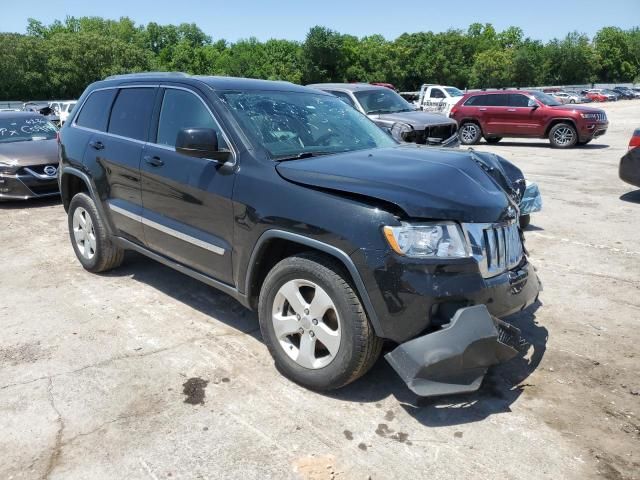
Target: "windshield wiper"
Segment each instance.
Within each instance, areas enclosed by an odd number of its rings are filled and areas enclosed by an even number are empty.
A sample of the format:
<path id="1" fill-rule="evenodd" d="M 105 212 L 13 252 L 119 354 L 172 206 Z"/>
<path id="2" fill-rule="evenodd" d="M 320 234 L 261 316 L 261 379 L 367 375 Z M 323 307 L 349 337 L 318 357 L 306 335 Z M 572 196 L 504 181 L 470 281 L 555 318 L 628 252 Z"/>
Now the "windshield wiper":
<path id="1" fill-rule="evenodd" d="M 314 152 L 302 152 L 298 154 L 289 156 L 277 157 L 273 160 L 280 161 L 286 161 L 295 160 L 314 157 L 332 154 L 333 152 L 327 152 L 318 151 Z"/>

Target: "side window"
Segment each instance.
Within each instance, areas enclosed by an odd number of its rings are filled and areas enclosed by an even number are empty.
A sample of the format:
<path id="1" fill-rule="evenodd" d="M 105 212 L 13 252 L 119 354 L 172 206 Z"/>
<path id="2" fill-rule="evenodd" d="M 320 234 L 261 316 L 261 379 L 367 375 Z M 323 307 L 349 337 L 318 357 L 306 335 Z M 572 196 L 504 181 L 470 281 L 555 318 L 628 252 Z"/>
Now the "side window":
<path id="1" fill-rule="evenodd" d="M 356 108 L 356 106 L 354 102 L 351 97 L 347 93 L 339 91 L 328 91 L 328 93 L 330 93 L 336 96 L 345 103 L 354 108 Z"/>
<path id="2" fill-rule="evenodd" d="M 433 98 L 445 98 L 445 94 L 439 89 L 434 88 L 431 90 L 430 97 Z"/>
<path id="3" fill-rule="evenodd" d="M 214 129 L 218 135 L 219 149 L 227 149 L 228 147 L 218 125 L 199 97 L 194 94 L 187 91 L 175 89 L 166 89 L 163 98 L 158 127 L 157 138 L 156 143 L 162 145 L 173 147 L 175 146 L 178 133 L 181 129 L 190 128 L 207 128 Z"/>
<path id="4" fill-rule="evenodd" d="M 487 100 L 485 104 L 488 106 L 495 106 L 499 107 L 508 105 L 508 100 L 509 94 L 491 94 L 486 96 Z"/>
<path id="5" fill-rule="evenodd" d="M 509 97 L 509 106 L 514 107 L 527 107 L 528 105 L 529 99 L 527 96 L 520 94 L 510 94 Z"/>
<path id="6" fill-rule="evenodd" d="M 124 88 L 119 91 L 112 109 L 107 132 L 117 135 L 142 141 L 146 141 L 151 114 L 153 109 L 156 90 L 155 88 Z"/>
<path id="7" fill-rule="evenodd" d="M 485 104 L 486 95 L 474 95 L 476 96 L 469 97 L 465 103 L 465 106 L 484 106 Z"/>
<path id="8" fill-rule="evenodd" d="M 110 109 L 116 92 L 114 89 L 96 91 L 90 94 L 83 106 L 77 118 L 76 123 L 79 126 L 100 131 L 106 131 Z"/>

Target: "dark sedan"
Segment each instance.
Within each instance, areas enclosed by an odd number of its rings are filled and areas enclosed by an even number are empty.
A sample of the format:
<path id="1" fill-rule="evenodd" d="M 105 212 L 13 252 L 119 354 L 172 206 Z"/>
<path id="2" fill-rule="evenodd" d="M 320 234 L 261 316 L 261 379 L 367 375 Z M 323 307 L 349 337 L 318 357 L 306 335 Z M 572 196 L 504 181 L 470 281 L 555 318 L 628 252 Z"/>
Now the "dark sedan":
<path id="1" fill-rule="evenodd" d="M 622 157 L 619 167 L 619 175 L 622 180 L 637 187 L 640 187 L 640 128 L 635 130 L 629 143 L 628 151 L 626 155 Z"/>
<path id="2" fill-rule="evenodd" d="M 58 195 L 59 191 L 57 181 L 58 154 L 57 147 L 57 128 L 42 115 L 29 112 L 0 112 L 0 200 L 21 199 Z"/>

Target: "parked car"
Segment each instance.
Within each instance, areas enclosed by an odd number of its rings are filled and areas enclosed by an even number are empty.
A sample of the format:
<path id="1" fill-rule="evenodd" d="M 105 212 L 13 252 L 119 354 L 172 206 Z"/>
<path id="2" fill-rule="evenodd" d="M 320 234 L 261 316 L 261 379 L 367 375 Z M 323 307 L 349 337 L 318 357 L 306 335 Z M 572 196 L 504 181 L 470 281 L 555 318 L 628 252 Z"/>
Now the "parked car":
<path id="1" fill-rule="evenodd" d="M 582 93 L 593 102 L 605 102 L 610 100 L 610 97 L 606 95 L 602 92 L 600 91 L 586 90 L 582 92 Z"/>
<path id="2" fill-rule="evenodd" d="M 45 117 L 48 121 L 52 123 L 56 126 L 60 126 L 60 119 L 57 113 L 45 102 L 25 102 L 22 109 L 23 111 L 36 113 L 41 115 Z"/>
<path id="3" fill-rule="evenodd" d="M 569 104 L 584 103 L 583 97 L 581 95 L 571 92 L 558 91 L 549 94 L 559 101 L 564 104 Z"/>
<path id="4" fill-rule="evenodd" d="M 590 107 L 573 105 L 563 105 L 552 97 L 540 91 L 506 90 L 473 92 L 468 94 L 453 108 L 451 115 L 459 124 L 459 135 L 461 143 L 467 145 L 477 144 L 483 136 L 488 143 L 497 143 L 504 137 L 519 137 L 548 138 L 552 146 L 558 148 L 567 148 L 588 143 L 593 139 L 605 134 L 608 127 L 608 120 L 604 111 Z"/>
<path id="5" fill-rule="evenodd" d="M 56 138 L 57 134 L 57 128 L 43 116 L 29 112 L 0 112 L 0 200 L 23 199 L 56 195 L 59 193 L 57 179 L 58 153 Z"/>
<path id="6" fill-rule="evenodd" d="M 327 83 L 310 85 L 309 87 L 318 89 L 336 96 L 360 112 L 366 115 L 379 126 L 389 132 L 399 141 L 411 143 L 424 144 L 448 147 L 459 147 L 456 122 L 441 115 L 418 111 L 397 93 L 387 88 L 365 84 L 351 84 Z"/>
<path id="7" fill-rule="evenodd" d="M 640 188 L 640 127 L 634 131 L 628 147 L 628 151 L 622 158 L 619 167 L 619 177 L 625 182 Z"/>
<path id="8" fill-rule="evenodd" d="M 520 332 L 499 317 L 517 312 L 536 300 L 540 287 L 536 272 L 529 262 L 517 222 L 517 200 L 500 185 L 509 180 L 487 165 L 496 164 L 497 157 L 487 153 L 400 145 L 359 112 L 330 94 L 289 83 L 244 79 L 146 73 L 113 77 L 89 86 L 61 131 L 61 187 L 72 246 L 81 265 L 90 272 L 103 272 L 122 264 L 124 249 L 132 249 L 228 293 L 244 305 L 257 310 L 263 338 L 281 373 L 307 388 L 326 390 L 342 387 L 366 373 L 380 355 L 383 339 L 398 345 L 386 357 L 410 388 L 419 395 L 437 395 L 477 390 L 488 367 L 516 355 Z"/>
<path id="9" fill-rule="evenodd" d="M 635 92 L 630 89 L 626 87 L 622 87 L 618 86 L 610 90 L 614 93 L 623 99 L 634 99 L 637 97 L 636 96 Z"/>
<path id="10" fill-rule="evenodd" d="M 76 103 L 75 99 L 70 101 L 68 100 L 66 101 L 55 101 L 49 102 L 49 106 L 54 110 L 59 117 L 60 122 L 61 126 L 65 122 Z"/>
<path id="11" fill-rule="evenodd" d="M 602 89 L 602 93 L 603 93 L 609 97 L 609 101 L 617 101 L 624 97 L 623 96 L 617 92 L 614 91 L 610 89 Z"/>
<path id="12" fill-rule="evenodd" d="M 416 104 L 417 107 L 421 110 L 438 113 L 449 116 L 451 110 L 464 95 L 464 92 L 455 87 L 435 84 L 422 84 Z"/>

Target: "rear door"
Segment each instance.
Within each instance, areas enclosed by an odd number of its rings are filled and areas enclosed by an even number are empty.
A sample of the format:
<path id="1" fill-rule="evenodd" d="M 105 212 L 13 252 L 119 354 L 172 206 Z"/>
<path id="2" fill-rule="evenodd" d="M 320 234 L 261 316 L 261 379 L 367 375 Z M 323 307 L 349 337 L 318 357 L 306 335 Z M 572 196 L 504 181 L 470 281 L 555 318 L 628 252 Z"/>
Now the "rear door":
<path id="1" fill-rule="evenodd" d="M 162 89 L 156 126 L 149 143 L 145 147 L 141 166 L 142 184 L 143 221 L 146 242 L 149 248 L 182 264 L 228 284 L 233 284 L 231 263 L 233 226 L 232 193 L 235 176 L 234 159 L 223 165 L 213 160 L 190 157 L 174 151 L 178 131 L 185 128 L 212 128 L 217 130 L 220 148 L 230 149 L 230 144 L 205 100 L 198 91 L 176 86 L 166 86 Z"/>
<path id="2" fill-rule="evenodd" d="M 485 99 L 484 106 L 479 108 L 482 114 L 483 122 L 483 133 L 486 135 L 493 135 L 498 136 L 506 134 L 507 125 L 510 121 L 508 109 L 508 94 L 496 94 L 492 93 L 486 95 Z"/>
<path id="3" fill-rule="evenodd" d="M 86 165 L 99 166 L 100 171 L 92 172 L 96 182 L 102 183 L 106 187 L 98 189 L 104 192 L 107 205 L 111 213 L 111 217 L 119 235 L 140 244 L 144 243 L 143 231 L 140 219 L 142 208 L 142 202 L 140 186 L 140 164 L 143 148 L 147 138 L 157 87 L 151 86 L 136 86 L 105 90 L 103 95 L 110 95 L 114 98 L 106 128 L 103 132 L 96 131 L 89 143 L 86 154 L 90 161 Z"/>

